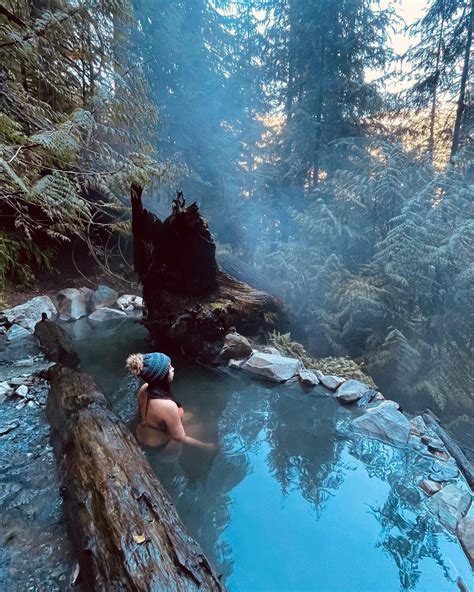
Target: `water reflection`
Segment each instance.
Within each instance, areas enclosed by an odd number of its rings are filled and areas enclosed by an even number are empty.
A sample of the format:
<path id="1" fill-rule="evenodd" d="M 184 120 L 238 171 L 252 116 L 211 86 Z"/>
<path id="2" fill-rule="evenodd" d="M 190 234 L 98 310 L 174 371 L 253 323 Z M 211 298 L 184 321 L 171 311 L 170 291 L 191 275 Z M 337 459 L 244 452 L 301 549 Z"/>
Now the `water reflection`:
<path id="1" fill-rule="evenodd" d="M 234 377 L 195 367 L 183 360 L 176 360 L 175 394 L 187 411 L 196 417 L 200 440 L 219 442 L 219 451 L 213 456 L 198 449 L 185 447 L 180 457 L 171 463 L 163 463 L 155 452 L 148 450 L 147 455 L 160 480 L 169 492 L 181 518 L 222 574 L 230 590 L 321 590 L 325 592 L 340 590 L 457 590 L 455 580 L 459 571 L 468 587 L 472 580 L 468 564 L 454 539 L 445 533 L 437 531 L 424 507 L 416 484 L 428 469 L 428 460 L 369 439 L 346 440 L 337 435 L 336 425 L 351 412 L 337 405 L 332 397 L 304 394 L 297 388 L 252 381 L 238 372 Z M 89 343 L 84 369 L 93 373 L 124 419 L 128 420 L 135 411 L 136 383 L 121 370 L 127 353 L 145 350 L 133 338 L 109 349 L 103 361 L 104 342 Z"/>

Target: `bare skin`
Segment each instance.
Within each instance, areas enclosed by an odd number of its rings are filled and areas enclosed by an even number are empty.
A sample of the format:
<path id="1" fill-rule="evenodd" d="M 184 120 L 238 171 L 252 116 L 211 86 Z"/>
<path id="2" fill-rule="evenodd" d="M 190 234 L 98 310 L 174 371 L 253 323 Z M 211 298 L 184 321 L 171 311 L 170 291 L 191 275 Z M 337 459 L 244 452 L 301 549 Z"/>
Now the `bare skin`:
<path id="1" fill-rule="evenodd" d="M 166 444 L 166 451 L 174 458 L 180 455 L 182 443 L 210 451 L 216 451 L 215 444 L 201 441 L 187 434 L 182 421 L 183 412 L 174 401 L 167 399 L 149 399 L 146 411 L 148 383 L 144 383 L 137 393 L 140 421 L 137 430 L 137 436 L 140 442 L 148 446 L 161 446 Z M 174 376 L 174 369 L 171 365 L 168 377 L 170 383 Z M 187 422 L 192 419 L 186 412 Z M 162 430 L 166 425 L 166 431 Z"/>

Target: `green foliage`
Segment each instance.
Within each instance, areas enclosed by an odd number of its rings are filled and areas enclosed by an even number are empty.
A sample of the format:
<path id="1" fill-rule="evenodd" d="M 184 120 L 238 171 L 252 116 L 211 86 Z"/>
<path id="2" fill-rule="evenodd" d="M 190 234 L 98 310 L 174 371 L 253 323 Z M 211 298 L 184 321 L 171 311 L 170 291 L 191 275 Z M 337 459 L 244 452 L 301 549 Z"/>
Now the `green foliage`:
<path id="1" fill-rule="evenodd" d="M 61 243 L 77 236 L 93 242 L 99 231 L 104 235 L 123 227 L 122 220 L 115 220 L 117 207 L 126 205 L 131 183 L 169 182 L 176 169 L 170 163 L 157 161 L 151 141 L 158 112 L 149 97 L 149 90 L 142 73 L 142 57 L 133 50 L 128 37 L 134 25 L 129 0 L 119 0 L 70 2 L 66 0 L 47 4 L 49 10 L 43 10 L 40 3 L 21 2 L 8 2 L 0 20 L 0 49 L 4 70 L 0 90 L 1 113 L 0 118 L 0 222 L 7 235 L 17 234 L 19 246 L 32 242 L 32 250 L 39 245 Z M 12 251 L 4 242 L 6 262 Z"/>
<path id="2" fill-rule="evenodd" d="M 30 287 L 34 283 L 35 273 L 39 270 L 53 271 L 52 262 L 54 253 L 49 250 L 43 250 L 30 241 L 25 239 L 19 239 L 17 235 L 0 232 L 0 279 L 3 285 L 9 280 L 13 280 L 22 287 Z"/>

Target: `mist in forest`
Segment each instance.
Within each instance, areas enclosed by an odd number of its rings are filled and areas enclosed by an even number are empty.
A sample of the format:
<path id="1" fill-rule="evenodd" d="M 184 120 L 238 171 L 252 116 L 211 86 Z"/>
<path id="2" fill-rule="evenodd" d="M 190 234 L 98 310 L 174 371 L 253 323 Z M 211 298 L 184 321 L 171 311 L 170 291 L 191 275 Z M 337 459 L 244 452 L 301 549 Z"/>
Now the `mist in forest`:
<path id="1" fill-rule="evenodd" d="M 197 200 L 217 241 L 220 264 L 235 275 L 285 300 L 293 316 L 292 336 L 314 357 L 349 355 L 361 362 L 388 396 L 392 396 L 412 411 L 432 406 L 459 436 L 466 436 L 473 409 L 472 390 L 471 335 L 473 262 L 472 257 L 473 109 L 470 101 L 472 24 L 471 2 L 430 0 L 423 6 L 361 0 L 351 2 L 287 0 L 236 2 L 180 2 L 136 0 L 135 12 L 140 28 L 135 41 L 148 61 L 145 72 L 160 112 L 157 146 L 161 156 L 185 164 L 188 170 L 176 182 L 189 201 Z M 171 191 L 165 188 L 156 206 L 165 214 Z"/>
<path id="2" fill-rule="evenodd" d="M 2 10 L 1 133 L 2 139 L 0 220 L 1 280 L 28 285 L 38 272 L 57 268 L 60 257 L 79 265 L 81 252 L 105 271 L 116 255 L 126 259 L 118 233 L 129 234 L 129 193 L 131 181 L 146 184 L 146 206 L 166 217 L 176 190 L 183 190 L 188 203 L 197 201 L 217 241 L 219 262 L 232 274 L 283 299 L 292 313 L 292 338 L 301 342 L 312 357 L 351 356 L 363 365 L 387 396 L 397 399 L 409 412 L 431 407 L 457 436 L 467 440 L 474 412 L 472 366 L 474 144 L 472 36 L 474 15 L 473 0 L 392 1 L 388 0 L 254 0 L 234 2 L 223 0 L 105 0 L 87 5 L 61 0 L 7 2 Z M 119 272 L 132 268 L 126 260 Z"/>

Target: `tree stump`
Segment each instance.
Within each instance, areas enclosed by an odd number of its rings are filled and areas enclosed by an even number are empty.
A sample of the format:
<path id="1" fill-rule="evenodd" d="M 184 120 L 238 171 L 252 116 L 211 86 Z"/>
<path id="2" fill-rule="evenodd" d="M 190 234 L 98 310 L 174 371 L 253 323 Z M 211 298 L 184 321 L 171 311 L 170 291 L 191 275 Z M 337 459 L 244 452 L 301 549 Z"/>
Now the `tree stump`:
<path id="1" fill-rule="evenodd" d="M 194 203 L 186 207 L 181 193 L 175 201 L 171 215 L 163 222 L 142 206 L 142 187 L 133 186 L 131 194 L 132 206 L 132 227 L 134 247 L 134 266 L 142 284 L 145 309 L 144 321 L 155 343 L 168 351 L 180 350 L 192 357 L 205 362 L 216 361 L 226 333 L 233 327 L 240 333 L 249 336 L 258 336 L 274 330 L 286 331 L 290 328 L 287 310 L 281 301 L 233 278 L 219 269 L 215 257 L 215 244 L 206 222 L 199 212 L 198 206 Z"/>
<path id="2" fill-rule="evenodd" d="M 106 398 L 89 376 L 60 366 L 55 366 L 50 370 L 51 388 L 47 404 L 47 415 L 52 428 L 52 440 L 57 458 L 66 518 L 80 567 L 80 578 L 85 590 L 98 591 L 126 590 L 139 592 L 154 591 L 224 591 L 223 586 L 196 542 L 190 537 L 175 510 L 168 495 L 159 482 L 129 429 L 113 412 Z"/>

